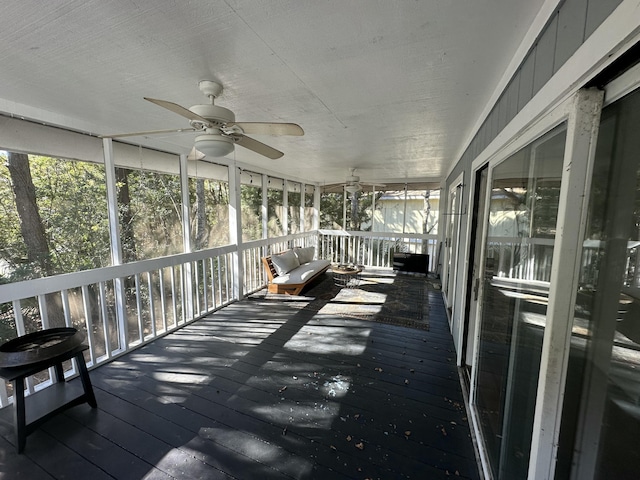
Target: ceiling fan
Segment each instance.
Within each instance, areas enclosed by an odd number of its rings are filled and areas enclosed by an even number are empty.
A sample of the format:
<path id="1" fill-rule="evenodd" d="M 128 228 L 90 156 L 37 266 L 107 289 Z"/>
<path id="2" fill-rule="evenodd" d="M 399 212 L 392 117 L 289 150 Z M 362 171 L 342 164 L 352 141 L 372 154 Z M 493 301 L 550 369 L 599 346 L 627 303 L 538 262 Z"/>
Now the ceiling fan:
<path id="1" fill-rule="evenodd" d="M 349 175 L 346 177 L 345 182 L 335 184 L 325 185 L 324 190 L 328 192 L 339 192 L 344 189 L 349 193 L 356 193 L 362 191 L 363 187 L 383 187 L 386 185 L 378 183 L 374 183 L 360 182 L 360 178 L 357 174 L 356 176 L 355 173 L 356 168 L 349 168 Z"/>
<path id="2" fill-rule="evenodd" d="M 220 83 L 208 80 L 199 81 L 199 89 L 209 100 L 209 104 L 195 105 L 188 109 L 172 102 L 145 97 L 144 99 L 188 119 L 190 124 L 190 128 L 137 132 L 100 136 L 104 138 L 116 138 L 167 133 L 192 131 L 200 133 L 195 139 L 194 148 L 189 155 L 190 159 L 201 159 L 205 157 L 222 157 L 232 152 L 236 144 L 269 158 L 276 159 L 284 156 L 283 152 L 250 137 L 245 134 L 270 135 L 285 135 L 300 136 L 304 135 L 304 131 L 298 124 L 290 123 L 236 122 L 234 113 L 230 110 L 214 104 L 214 100 L 221 94 L 223 88 Z"/>

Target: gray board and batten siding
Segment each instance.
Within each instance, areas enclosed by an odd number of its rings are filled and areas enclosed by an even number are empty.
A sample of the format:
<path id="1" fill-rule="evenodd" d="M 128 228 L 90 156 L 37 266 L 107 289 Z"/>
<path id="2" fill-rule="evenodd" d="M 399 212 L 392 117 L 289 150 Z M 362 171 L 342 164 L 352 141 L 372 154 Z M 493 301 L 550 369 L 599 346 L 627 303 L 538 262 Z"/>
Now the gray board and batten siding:
<path id="1" fill-rule="evenodd" d="M 473 161 L 561 67 L 577 50 L 605 19 L 612 13 L 622 0 L 564 0 L 555 11 L 500 96 L 496 103 L 460 159 L 448 176 L 445 192 L 450 186 L 450 182 L 464 171 L 470 174 L 471 165 Z"/>

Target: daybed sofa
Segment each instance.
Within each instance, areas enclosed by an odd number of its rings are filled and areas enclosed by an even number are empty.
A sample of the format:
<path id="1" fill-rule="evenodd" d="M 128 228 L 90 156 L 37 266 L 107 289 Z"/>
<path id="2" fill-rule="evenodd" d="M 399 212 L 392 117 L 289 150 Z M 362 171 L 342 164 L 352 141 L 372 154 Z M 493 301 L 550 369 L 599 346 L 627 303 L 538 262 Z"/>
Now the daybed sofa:
<path id="1" fill-rule="evenodd" d="M 279 254 L 275 254 L 268 256 L 262 258 L 268 277 L 268 292 L 273 293 L 297 295 L 302 291 L 304 287 L 328 269 L 330 265 L 330 261 L 321 259 L 313 260 L 315 253 L 315 247 L 295 247 L 292 249 Z"/>

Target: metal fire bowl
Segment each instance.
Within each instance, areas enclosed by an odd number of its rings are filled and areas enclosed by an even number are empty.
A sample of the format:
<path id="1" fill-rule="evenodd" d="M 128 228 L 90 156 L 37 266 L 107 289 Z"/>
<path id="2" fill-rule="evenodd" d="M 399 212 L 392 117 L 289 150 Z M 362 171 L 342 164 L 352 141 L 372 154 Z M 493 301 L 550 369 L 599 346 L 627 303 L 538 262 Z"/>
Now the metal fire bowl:
<path id="1" fill-rule="evenodd" d="M 18 367 L 45 361 L 67 352 L 82 344 L 85 338 L 84 334 L 74 328 L 68 327 L 46 329 L 18 337 L 0 345 L 0 368 L 5 368 Z"/>

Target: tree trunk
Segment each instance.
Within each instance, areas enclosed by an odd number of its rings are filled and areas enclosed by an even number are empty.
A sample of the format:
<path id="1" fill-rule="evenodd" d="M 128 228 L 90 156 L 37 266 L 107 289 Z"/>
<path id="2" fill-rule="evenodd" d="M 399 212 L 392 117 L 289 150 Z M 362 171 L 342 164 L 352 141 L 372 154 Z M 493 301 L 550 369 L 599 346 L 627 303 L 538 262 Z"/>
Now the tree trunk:
<path id="1" fill-rule="evenodd" d="M 205 196 L 204 179 L 196 179 L 196 197 L 195 216 L 196 224 L 195 247 L 196 250 L 200 250 L 205 247 L 206 235 L 206 224 L 205 201 Z"/>
<path id="2" fill-rule="evenodd" d="M 351 225 L 351 231 L 360 231 L 359 207 L 359 203 L 360 193 L 356 192 L 351 194 L 351 217 L 350 221 Z"/>
<path id="3" fill-rule="evenodd" d="M 46 276 L 52 273 L 49 247 L 45 231 L 37 205 L 35 189 L 31 174 L 28 155 L 20 153 L 8 152 L 8 160 L 7 165 L 11 178 L 15 201 L 20 223 L 21 231 L 27 251 L 27 260 L 38 269 L 36 276 Z"/>
<path id="4" fill-rule="evenodd" d="M 128 180 L 129 170 L 122 168 L 115 168 L 116 181 L 118 186 L 117 199 L 119 208 L 121 231 L 121 238 L 123 254 L 123 260 L 126 264 L 137 260 L 137 252 L 133 224 L 134 226 L 133 213 L 131 206 L 129 185 Z"/>
<path id="5" fill-rule="evenodd" d="M 48 241 L 43 223 L 37 206 L 35 189 L 30 169 L 28 154 L 7 152 L 7 165 L 11 178 L 17 211 L 20 221 L 21 232 L 25 243 L 29 263 L 35 267 L 33 273 L 35 277 L 47 276 L 55 274 L 52 264 Z M 59 327 L 66 326 L 60 296 L 56 294 L 46 294 L 47 316 L 50 327 Z"/>

